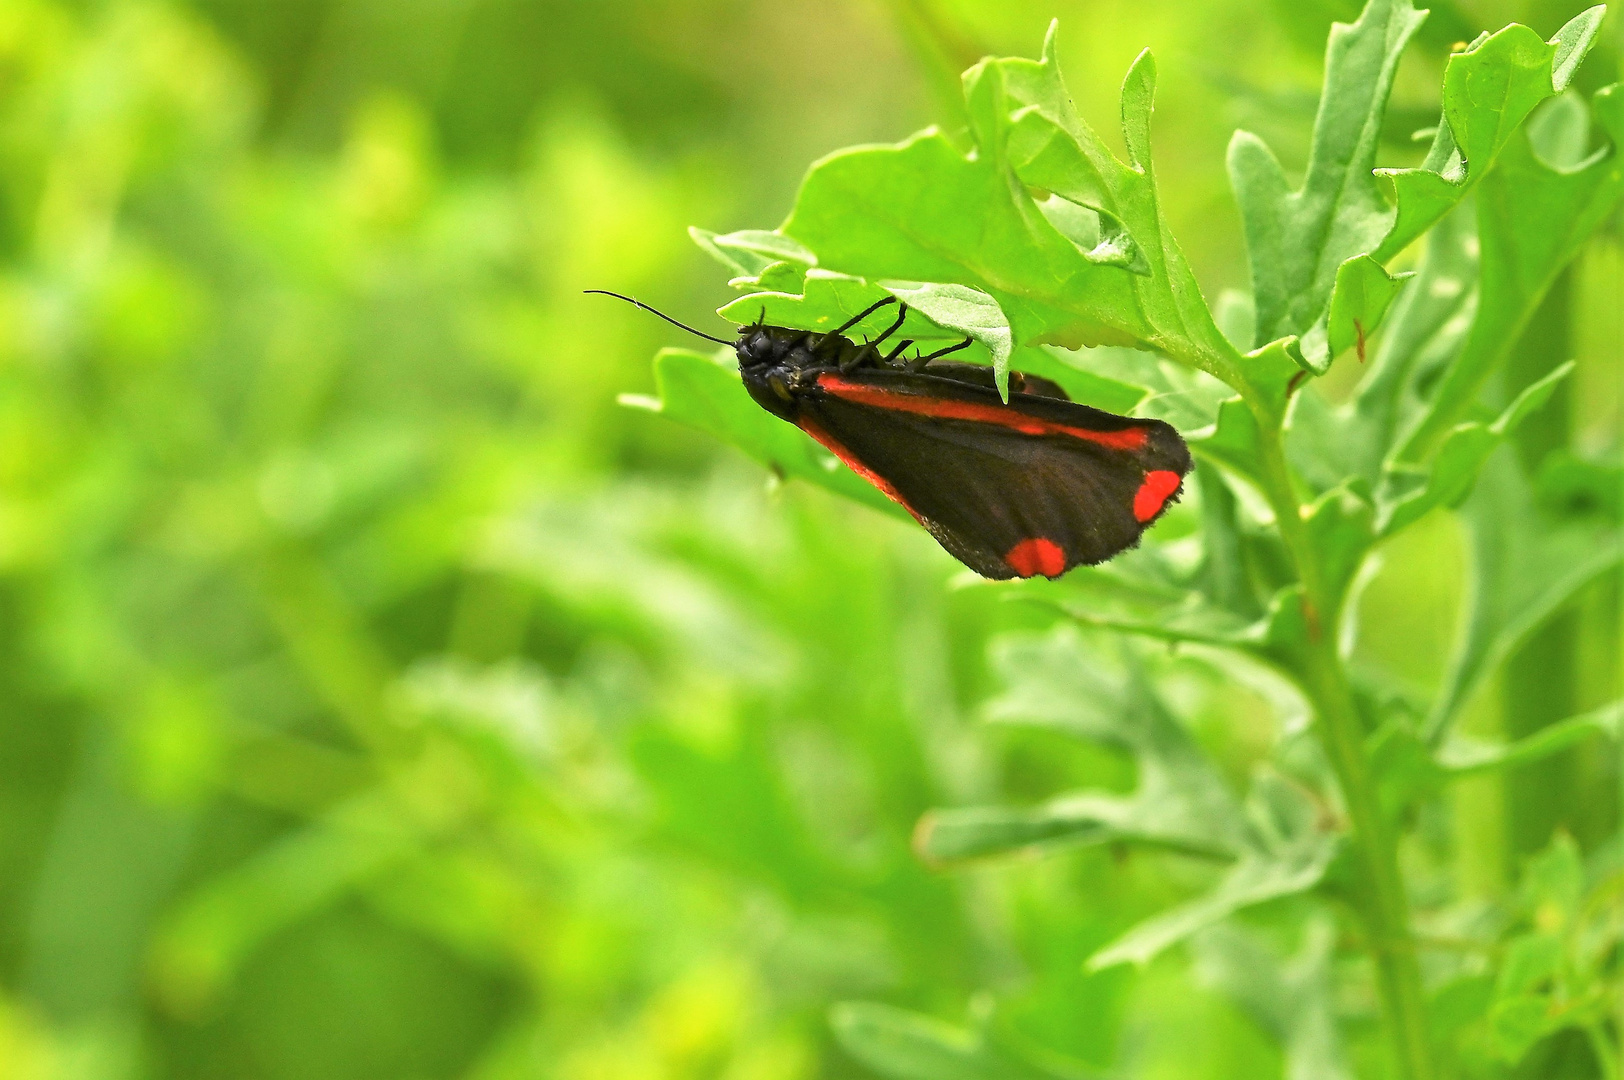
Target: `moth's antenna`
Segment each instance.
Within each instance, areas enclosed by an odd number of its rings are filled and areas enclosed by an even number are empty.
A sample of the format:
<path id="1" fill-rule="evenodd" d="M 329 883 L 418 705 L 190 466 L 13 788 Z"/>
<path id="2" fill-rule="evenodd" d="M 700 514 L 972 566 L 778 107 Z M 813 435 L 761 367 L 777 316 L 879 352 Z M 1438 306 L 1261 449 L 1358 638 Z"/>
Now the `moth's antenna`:
<path id="1" fill-rule="evenodd" d="M 622 300 L 651 313 L 664 320 L 694 335 L 724 346 L 734 346 L 735 342 L 723 340 L 701 332 L 650 306 L 634 298 L 606 290 L 591 289 L 584 290 L 584 294 L 597 294 L 606 295 Z"/>

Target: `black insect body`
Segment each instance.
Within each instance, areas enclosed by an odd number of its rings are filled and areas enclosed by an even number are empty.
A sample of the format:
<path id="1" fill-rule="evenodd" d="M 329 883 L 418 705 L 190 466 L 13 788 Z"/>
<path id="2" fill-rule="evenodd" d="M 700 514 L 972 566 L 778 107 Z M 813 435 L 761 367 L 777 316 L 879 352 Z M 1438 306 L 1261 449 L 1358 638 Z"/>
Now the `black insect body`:
<path id="1" fill-rule="evenodd" d="M 1192 461 L 1184 441 L 1172 427 L 1158 420 L 1123 417 L 1072 402 L 1057 383 L 1011 371 L 1009 402 L 1000 400 L 990 367 L 941 359 L 969 344 L 968 340 L 927 355 L 902 359 L 908 340 L 883 353 L 878 346 L 901 327 L 906 308 L 876 341 L 860 345 L 843 336 L 864 317 L 896 301 L 888 297 L 827 334 L 755 323 L 742 329 L 734 346 L 745 387 L 757 404 L 804 431 L 917 519 L 946 550 L 977 573 L 990 578 L 1058 576 L 1077 565 L 1099 563 L 1134 545 L 1179 493 Z"/>

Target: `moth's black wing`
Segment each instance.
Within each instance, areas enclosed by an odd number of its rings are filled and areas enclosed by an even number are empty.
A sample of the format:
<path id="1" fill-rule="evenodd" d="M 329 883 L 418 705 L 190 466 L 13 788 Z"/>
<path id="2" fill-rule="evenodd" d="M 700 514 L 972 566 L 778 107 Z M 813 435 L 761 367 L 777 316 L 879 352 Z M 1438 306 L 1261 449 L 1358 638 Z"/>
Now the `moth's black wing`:
<path id="1" fill-rule="evenodd" d="M 976 572 L 990 578 L 1043 575 L 1055 577 L 1076 565 L 1099 563 L 1132 546 L 1173 498 L 1190 463 L 1187 450 L 1175 431 L 1161 422 L 1119 417 L 1050 397 L 1013 395 L 1005 406 L 993 392 L 948 379 L 880 373 L 820 379 L 820 389 L 799 397 L 800 426 L 912 512 L 945 549 Z"/>

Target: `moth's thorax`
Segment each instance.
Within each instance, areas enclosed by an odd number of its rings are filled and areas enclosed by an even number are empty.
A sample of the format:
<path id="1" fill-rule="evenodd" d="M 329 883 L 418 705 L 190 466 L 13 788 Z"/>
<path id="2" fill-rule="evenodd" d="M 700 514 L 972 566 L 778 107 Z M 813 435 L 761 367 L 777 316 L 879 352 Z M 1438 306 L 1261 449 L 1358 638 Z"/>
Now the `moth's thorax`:
<path id="1" fill-rule="evenodd" d="M 743 329 L 735 347 L 742 379 L 754 400 L 775 415 L 794 422 L 796 414 L 795 394 L 815 382 L 815 369 L 828 366 L 829 360 L 819 356 L 813 346 L 819 343 L 819 337 L 806 331 L 770 326 L 751 326 Z"/>

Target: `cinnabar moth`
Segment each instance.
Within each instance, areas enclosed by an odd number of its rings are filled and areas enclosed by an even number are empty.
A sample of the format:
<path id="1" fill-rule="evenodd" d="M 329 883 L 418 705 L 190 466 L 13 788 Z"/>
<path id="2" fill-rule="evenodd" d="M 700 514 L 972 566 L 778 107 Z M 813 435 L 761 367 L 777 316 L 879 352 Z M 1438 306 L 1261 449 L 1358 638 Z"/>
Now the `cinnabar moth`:
<path id="1" fill-rule="evenodd" d="M 901 327 L 907 310 L 902 304 L 893 325 L 873 341 L 859 346 L 843 335 L 855 325 L 896 298 L 882 299 L 832 332 L 818 333 L 764 324 L 745 325 L 734 343 L 701 333 L 629 297 L 589 289 L 629 301 L 692 333 L 735 349 L 744 386 L 760 406 L 804 431 L 917 519 L 949 553 L 980 575 L 995 579 L 1059 576 L 1077 565 L 1100 563 L 1131 547 L 1179 495 L 1192 458 L 1177 431 L 1159 420 L 1123 417 L 1070 401 L 1057 383 L 1011 371 L 1007 404 L 999 396 L 990 367 L 941 359 L 969 345 L 970 339 L 926 355 L 903 359 L 908 340 L 883 353 L 876 347 Z"/>

